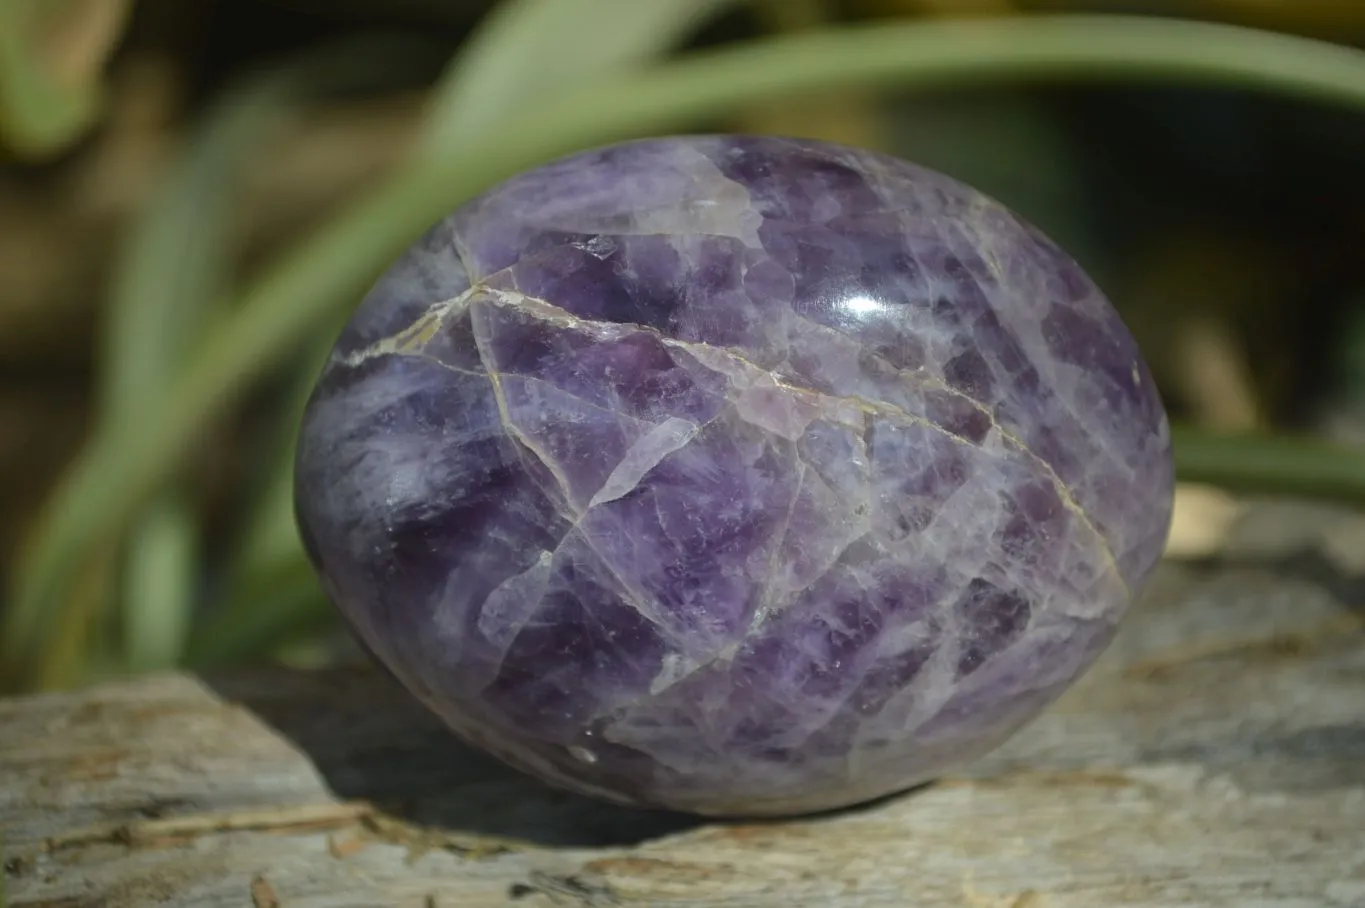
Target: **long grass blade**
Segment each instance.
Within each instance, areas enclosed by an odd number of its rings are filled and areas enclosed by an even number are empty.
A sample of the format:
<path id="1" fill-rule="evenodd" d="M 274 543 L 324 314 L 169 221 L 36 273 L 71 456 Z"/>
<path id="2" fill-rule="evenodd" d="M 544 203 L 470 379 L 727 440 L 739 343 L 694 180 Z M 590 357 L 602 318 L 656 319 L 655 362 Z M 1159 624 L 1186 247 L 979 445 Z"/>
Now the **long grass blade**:
<path id="1" fill-rule="evenodd" d="M 489 136 L 487 130 L 529 108 L 538 106 L 537 100 L 572 86 L 640 66 L 674 48 L 705 22 L 739 0 L 507 0 L 495 7 L 464 45 L 433 94 L 422 152 L 441 156 L 472 142 L 483 143 Z"/>
<path id="2" fill-rule="evenodd" d="M 105 341 L 102 407 L 104 421 L 115 425 L 137 417 L 138 410 L 157 397 L 182 369 L 187 351 L 197 346 L 205 325 L 220 311 L 229 291 L 230 224 L 238 172 L 288 107 L 279 80 L 259 80 L 214 107 L 159 193 L 136 224 L 115 271 Z M 124 552 L 120 596 L 124 668 L 142 672 L 170 667 L 180 659 L 198 577 L 199 522 L 183 491 L 168 488 L 134 521 Z"/>

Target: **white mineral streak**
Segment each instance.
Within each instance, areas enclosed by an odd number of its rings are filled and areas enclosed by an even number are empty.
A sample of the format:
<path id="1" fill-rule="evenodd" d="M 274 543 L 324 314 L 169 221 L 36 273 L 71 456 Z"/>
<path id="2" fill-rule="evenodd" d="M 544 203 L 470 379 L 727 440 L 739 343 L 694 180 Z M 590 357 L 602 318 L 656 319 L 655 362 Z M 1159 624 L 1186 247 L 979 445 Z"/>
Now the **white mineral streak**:
<path id="1" fill-rule="evenodd" d="M 568 752 L 576 759 L 587 764 L 594 764 L 598 762 L 598 758 L 596 754 L 587 748 L 575 745 L 568 748 Z"/>
<path id="2" fill-rule="evenodd" d="M 1101 569 L 1106 567 L 1105 562 L 1096 563 L 1092 553 L 1085 548 L 1078 539 L 1071 539 L 1058 560 L 1057 575 L 1073 594 L 1065 596 L 1055 595 L 1049 598 L 1047 605 L 1056 613 L 1074 619 L 1093 620 L 1102 618 L 1111 610 L 1104 604 L 1128 597 L 1128 588 L 1114 571 Z"/>
<path id="3" fill-rule="evenodd" d="M 1014 242 L 1026 231 L 1015 216 L 999 206 L 982 203 L 972 218 L 960 220 L 954 230 L 943 232 L 955 253 L 966 263 L 979 259 L 991 274 L 978 276 L 978 286 L 991 302 L 991 308 L 1029 354 L 1045 384 L 1082 424 L 1099 429 L 1088 433 L 1085 440 L 1095 448 L 1088 452 L 1087 479 L 1071 491 L 1073 498 L 1094 490 L 1083 488 L 1097 477 L 1120 477 L 1132 482 L 1135 464 L 1157 462 L 1169 439 L 1169 426 L 1164 416 L 1150 438 L 1144 440 L 1152 454 L 1137 459 L 1115 447 L 1127 434 L 1114 424 L 1114 411 L 1104 401 L 1100 386 L 1087 371 L 1052 355 L 1043 327 L 1053 301 L 1068 295 L 1052 270 L 1020 259 L 1020 251 L 1034 248 L 1031 244 Z M 1070 309 L 1103 323 L 1108 304 L 1093 286 L 1086 298 L 1071 300 Z M 1116 562 L 1127 556 L 1131 547 L 1143 541 L 1130 536 L 1107 548 Z M 1135 359 L 1128 374 L 1135 388 L 1141 385 L 1140 363 Z M 1086 515 L 1087 522 L 1114 522 L 1117 514 Z"/>
<path id="4" fill-rule="evenodd" d="M 335 355 L 331 363 L 345 367 L 354 367 L 377 357 L 387 355 L 400 355 L 421 356 L 426 345 L 446 324 L 451 317 L 463 311 L 480 291 L 480 287 L 476 284 L 454 298 L 432 303 L 412 324 L 392 335 L 381 338 L 369 346 L 344 355 Z"/>
<path id="5" fill-rule="evenodd" d="M 782 556 L 794 517 L 800 505 L 808 474 L 813 472 L 803 459 L 799 464 L 797 478 L 790 506 L 777 532 L 770 553 L 764 576 L 766 581 L 762 597 L 750 621 L 748 633 L 753 634 L 768 618 L 776 602 L 791 592 L 793 586 L 787 575 L 792 571 L 792 565 L 783 563 Z"/>
<path id="6" fill-rule="evenodd" d="M 699 668 L 699 664 L 678 653 L 667 653 L 663 659 L 660 671 L 652 681 L 649 690 L 651 695 L 655 696 L 692 674 Z"/>
<path id="7" fill-rule="evenodd" d="M 552 572 L 553 554 L 543 550 L 536 561 L 525 571 L 509 578 L 491 592 L 481 608 L 478 621 L 479 630 L 490 642 L 505 650 L 511 643 L 538 609 L 545 595 Z"/>
<path id="8" fill-rule="evenodd" d="M 971 407 L 989 421 L 992 432 L 1029 460 L 1046 475 L 1055 488 L 1064 506 L 1080 520 L 1097 542 L 1113 574 L 1122 582 L 1122 577 L 1112 548 L 1087 511 L 1081 507 L 1073 492 L 1047 461 L 1035 454 L 1024 440 L 1001 424 L 992 410 L 981 402 L 954 388 L 924 368 L 912 370 L 900 369 L 879 354 L 856 350 L 856 343 L 831 327 L 801 318 L 802 329 L 820 337 L 822 346 L 827 350 L 838 351 L 841 371 L 836 377 L 844 382 L 861 371 L 859 355 L 869 356 L 893 372 L 910 387 L 940 391 Z M 951 335 L 943 332 L 926 316 L 922 322 L 916 322 L 917 315 L 913 312 L 899 316 L 908 321 L 907 330 L 925 344 L 927 358 L 942 363 L 952 358 Z M 892 420 L 925 425 L 971 447 L 972 442 L 958 437 L 937 424 L 888 403 L 874 403 L 857 398 L 850 398 L 865 409 L 874 408 Z M 735 379 L 734 375 L 713 362 L 706 362 L 698 351 L 688 350 L 700 360 Z M 731 351 L 706 348 L 737 358 Z M 1032 333 L 1042 343 L 1036 327 Z"/>
<path id="9" fill-rule="evenodd" d="M 572 507 L 574 503 L 573 491 L 569 481 L 553 458 L 539 447 L 535 441 L 512 419 L 502 378 L 497 372 L 490 371 L 488 375 L 502 424 L 506 431 L 512 436 L 546 468 L 554 478 L 563 499 Z M 485 356 L 481 348 L 480 355 Z"/>
<path id="10" fill-rule="evenodd" d="M 832 421 L 848 423 L 857 418 L 855 409 L 849 406 L 838 407 L 834 413 L 826 414 L 810 399 L 794 395 L 786 388 L 782 387 L 770 373 L 754 369 L 733 368 L 736 364 L 726 355 L 707 357 L 703 354 L 698 360 L 730 377 L 734 394 L 732 399 L 737 412 L 741 418 L 778 436 L 793 441 L 799 440 L 813 421 L 824 416 Z"/>
<path id="11" fill-rule="evenodd" d="M 589 508 L 618 499 L 635 489 L 643 477 L 666 457 L 686 446 L 697 434 L 698 426 L 688 421 L 673 416 L 651 429 L 631 446 L 609 476 L 602 487 L 589 502 Z"/>
<path id="12" fill-rule="evenodd" d="M 625 216 L 613 210 L 609 215 L 580 209 L 543 211 L 527 220 L 545 228 L 587 235 L 672 235 L 682 237 L 705 235 L 735 238 L 754 250 L 762 247 L 758 232 L 765 218 L 752 206 L 749 192 L 744 186 L 725 176 L 711 160 L 695 149 L 680 149 L 670 154 L 670 162 L 678 172 L 668 175 L 677 181 L 679 192 L 658 192 L 659 200 L 656 206 L 645 205 Z M 667 178 L 654 171 L 647 178 L 657 184 Z M 650 192 L 636 189 L 637 196 L 648 199 Z M 631 182 L 633 176 L 621 175 L 620 183 Z M 613 192 L 626 191 L 621 187 L 614 187 Z"/>
<path id="13" fill-rule="evenodd" d="M 332 491 L 326 503 L 338 513 L 366 513 L 373 510 L 393 512 L 421 505 L 437 492 L 437 482 L 425 460 L 415 455 L 413 447 L 406 439 L 377 436 L 366 445 L 366 456 L 355 459 L 351 481 Z M 322 401 L 317 406 L 318 419 L 367 419 L 390 408 L 411 395 L 414 387 L 385 382 L 361 382 L 343 397 Z M 341 524 L 358 533 L 364 532 L 353 521 Z"/>
<path id="14" fill-rule="evenodd" d="M 863 717 L 858 724 L 846 767 L 846 772 L 860 774 L 865 771 L 857 762 L 859 756 L 868 752 L 872 743 L 878 741 L 898 741 L 936 716 L 956 691 L 956 666 L 960 652 L 960 645 L 955 632 L 944 632 L 940 643 L 911 684 L 893 694 L 876 714 Z M 1010 658 L 1007 650 L 1003 658 Z"/>
<path id="15" fill-rule="evenodd" d="M 640 331 L 656 334 L 667 347 L 682 351 L 706 367 L 725 375 L 732 385 L 731 401 L 742 419 L 786 439 L 797 439 L 816 418 L 851 427 L 860 426 L 866 413 L 897 423 L 922 426 L 976 450 L 982 447 L 956 435 L 935 422 L 888 403 L 871 401 L 855 396 L 830 395 L 791 385 L 784 377 L 756 365 L 736 350 L 669 338 L 646 326 L 584 320 L 545 300 L 506 290 L 494 290 L 478 284 L 457 298 L 433 305 L 414 325 L 350 357 L 359 361 L 384 352 L 419 356 L 423 345 L 450 316 L 463 311 L 476 296 L 484 304 L 509 306 L 531 316 L 609 338 Z M 993 437 L 1030 460 L 1051 482 L 1064 506 L 1078 518 L 1092 536 L 1116 583 L 1127 591 L 1110 546 L 1061 477 L 1014 434 L 1006 430 L 987 407 L 922 371 L 896 370 L 904 381 L 952 394 L 986 416 L 993 429 L 985 444 L 996 447 Z M 676 426 L 655 437 L 653 431 L 638 443 L 640 464 L 646 463 L 655 448 L 659 455 L 626 485 L 622 486 L 638 464 L 623 461 L 595 497 L 596 504 L 613 500 L 630 491 L 645 473 L 665 457 L 685 447 L 696 432 L 682 439 Z M 503 407 L 502 390 L 494 372 L 494 389 Z M 509 430 L 528 441 L 509 420 Z M 1007 456 L 1007 449 L 999 449 L 998 454 Z M 813 326 L 836 335 L 823 326 Z"/>
<path id="16" fill-rule="evenodd" d="M 788 513 L 772 548 L 763 597 L 750 622 L 750 633 L 756 632 L 782 606 L 831 570 L 851 544 L 870 532 L 870 513 L 854 516 L 848 506 L 824 481 L 817 472 L 802 462 L 800 481 Z M 792 534 L 793 524 L 799 525 L 799 544 L 787 545 Z"/>

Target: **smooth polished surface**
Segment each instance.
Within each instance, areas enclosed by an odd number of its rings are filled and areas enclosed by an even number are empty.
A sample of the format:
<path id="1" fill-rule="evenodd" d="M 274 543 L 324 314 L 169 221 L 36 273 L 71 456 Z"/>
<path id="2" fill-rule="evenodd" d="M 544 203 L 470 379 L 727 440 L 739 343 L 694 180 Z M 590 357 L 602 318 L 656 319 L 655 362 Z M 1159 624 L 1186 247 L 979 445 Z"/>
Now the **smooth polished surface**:
<path id="1" fill-rule="evenodd" d="M 543 779 L 606 798 L 711 813 L 779 814 L 841 806 L 905 788 L 995 747 L 1061 693 L 1100 653 L 1160 554 L 1170 515 L 1172 472 L 1166 416 L 1133 340 L 1095 286 L 1063 251 L 996 203 L 941 175 L 868 151 L 776 138 L 704 137 L 637 142 L 578 155 L 507 181 L 437 225 L 372 289 L 343 335 L 310 403 L 300 439 L 296 495 L 302 535 L 327 590 L 375 656 L 462 736 Z"/>

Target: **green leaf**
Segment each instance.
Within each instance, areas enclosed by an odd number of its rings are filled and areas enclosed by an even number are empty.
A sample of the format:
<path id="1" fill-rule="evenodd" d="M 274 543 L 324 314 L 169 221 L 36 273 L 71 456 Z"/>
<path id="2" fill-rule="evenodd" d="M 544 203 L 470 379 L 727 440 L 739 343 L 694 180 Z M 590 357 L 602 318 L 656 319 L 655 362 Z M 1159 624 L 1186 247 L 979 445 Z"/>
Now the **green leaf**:
<path id="1" fill-rule="evenodd" d="M 62 151 L 89 129 L 101 110 L 104 92 L 100 69 L 123 30 L 131 5 L 127 0 L 0 0 L 0 137 L 13 150 L 26 157 L 43 158 Z"/>
<path id="2" fill-rule="evenodd" d="M 296 377 L 296 385 L 281 407 L 265 480 L 252 504 L 241 541 L 228 566 L 222 597 L 209 604 L 205 620 L 194 626 L 188 653 L 189 664 L 200 669 L 272 648 L 282 641 L 270 635 L 287 635 L 301 626 L 315 627 L 334 617 L 304 556 L 294 513 L 294 462 L 299 424 L 313 387 L 331 350 L 336 331 L 319 332 L 317 347 L 307 355 Z M 281 572 L 285 578 L 284 587 L 276 589 Z"/>
<path id="3" fill-rule="evenodd" d="M 200 532 L 196 513 L 181 494 L 174 491 L 158 495 L 133 525 L 124 552 L 120 601 L 123 623 L 121 664 L 124 671 L 147 672 L 168 669 L 179 663 L 190 623 L 199 568 Z"/>
<path id="4" fill-rule="evenodd" d="M 674 48 L 704 22 L 738 0 L 507 0 L 493 9 L 458 54 L 434 94 L 422 151 L 439 156 L 471 143 L 497 142 L 487 130 L 569 87 L 638 66 Z"/>
<path id="5" fill-rule="evenodd" d="M 1185 480 L 1206 482 L 1237 491 L 1324 498 L 1352 506 L 1365 506 L 1365 456 L 1359 448 L 1314 437 L 1274 436 L 1256 433 L 1215 434 L 1176 426 L 1173 431 L 1174 448 L 1177 474 Z"/>
<path id="6" fill-rule="evenodd" d="M 298 553 L 290 553 L 276 564 L 256 566 L 247 583 L 238 588 L 222 609 L 214 613 L 193 631 L 186 660 L 197 669 L 209 669 L 244 662 L 335 625 L 337 615 L 325 596 L 309 563 Z"/>
<path id="7" fill-rule="evenodd" d="M 204 125 L 135 226 L 114 273 L 105 339 L 105 370 L 102 383 L 103 415 L 111 424 L 136 417 L 138 409 L 171 382 L 208 321 L 227 299 L 230 251 L 229 230 L 238 170 L 281 113 L 277 86 L 262 86 L 260 90 L 242 92 L 209 112 Z"/>
<path id="8" fill-rule="evenodd" d="M 230 297 L 231 230 L 240 175 L 271 129 L 319 93 L 335 85 L 350 85 L 369 62 L 403 59 L 407 46 L 384 41 L 346 41 L 244 81 L 211 106 L 199 128 L 142 215 L 135 222 L 114 269 L 103 342 L 100 407 L 101 433 L 138 419 L 174 383 L 215 322 L 225 316 Z M 157 497 L 133 520 L 119 550 L 123 559 L 117 576 L 122 668 L 139 672 L 168 668 L 180 662 L 199 580 L 200 528 L 187 494 L 168 484 L 168 474 Z M 70 675 L 90 663 L 76 637 L 86 638 L 81 621 L 62 621 L 35 642 L 27 655 L 36 673 L 52 682 L 81 680 Z M 86 609 L 105 610 L 113 597 L 102 595 Z M 61 642 L 53 634 L 73 638 Z"/>
<path id="9" fill-rule="evenodd" d="M 231 319 L 224 320 L 181 376 L 130 420 L 100 428 L 55 491 L 19 565 L 0 659 L 18 661 L 62 619 L 71 572 L 97 545 L 123 531 L 136 509 L 189 455 L 204 427 L 318 328 L 337 316 L 427 226 L 494 182 L 560 154 L 632 136 L 686 127 L 763 100 L 794 96 L 815 89 L 889 86 L 928 87 L 1034 79 L 1185 81 L 1267 91 L 1365 110 L 1365 52 L 1306 39 L 1206 23 L 1112 16 L 1065 16 L 983 21 L 882 24 L 770 39 L 709 52 L 547 97 L 521 114 L 450 152 L 405 169 L 389 184 L 355 204 L 284 258 L 245 293 Z"/>
<path id="10" fill-rule="evenodd" d="M 220 314 L 229 289 L 230 247 L 229 232 L 239 173 L 254 148 L 289 107 L 279 78 L 250 84 L 210 110 L 204 124 L 134 229 L 115 271 L 106 332 L 102 417 L 111 426 L 132 419 L 174 381 L 213 316 Z M 184 494 L 170 488 L 159 495 L 133 525 L 124 549 L 119 600 L 123 622 L 122 644 L 124 668 L 137 672 L 165 669 L 179 663 L 197 586 L 200 539 L 197 517 Z"/>

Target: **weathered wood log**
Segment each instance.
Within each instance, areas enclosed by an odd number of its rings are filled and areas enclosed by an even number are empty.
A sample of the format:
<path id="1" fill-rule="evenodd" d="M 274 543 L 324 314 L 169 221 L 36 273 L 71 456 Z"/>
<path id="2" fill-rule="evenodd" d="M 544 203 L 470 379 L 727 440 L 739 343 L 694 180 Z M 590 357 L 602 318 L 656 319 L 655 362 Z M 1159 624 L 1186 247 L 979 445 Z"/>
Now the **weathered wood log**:
<path id="1" fill-rule="evenodd" d="M 83 691 L 0 701 L 0 820 L 3 824 L 4 878 L 11 908 L 113 908 L 150 905 L 340 908 L 344 906 L 770 906 L 1026 908 L 1137 906 L 1365 906 L 1365 648 L 1359 583 L 1323 569 L 1308 578 L 1279 564 L 1165 567 L 1102 662 L 1044 716 L 993 755 L 934 785 L 863 808 L 795 822 L 717 823 L 619 809 L 549 790 L 463 748 L 388 680 L 366 669 L 305 673 L 271 670 L 220 678 L 156 677 Z"/>

